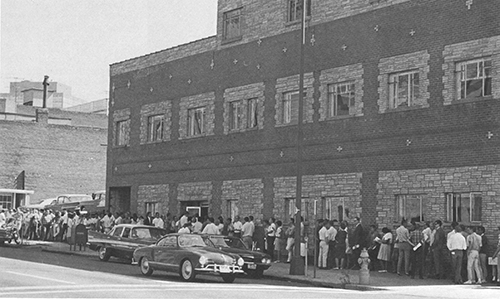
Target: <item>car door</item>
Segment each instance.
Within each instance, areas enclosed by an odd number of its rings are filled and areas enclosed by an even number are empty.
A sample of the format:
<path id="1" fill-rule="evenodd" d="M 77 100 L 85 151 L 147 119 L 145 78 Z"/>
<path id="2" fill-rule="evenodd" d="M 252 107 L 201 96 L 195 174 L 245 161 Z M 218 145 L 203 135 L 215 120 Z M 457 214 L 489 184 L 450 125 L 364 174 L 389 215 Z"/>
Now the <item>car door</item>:
<path id="1" fill-rule="evenodd" d="M 166 269 L 173 270 L 177 269 L 177 265 L 174 262 L 174 253 L 177 248 L 177 235 L 169 236 L 162 239 L 154 249 L 154 258 L 155 262 L 157 262 L 159 267 Z"/>
<path id="2" fill-rule="evenodd" d="M 121 235 L 116 236 L 115 250 L 115 254 L 119 257 L 127 258 L 131 258 L 131 254 L 133 253 L 134 248 L 131 247 L 130 238 L 130 234 L 131 228 L 129 227 L 122 227 L 124 228 L 119 227 L 123 230 L 121 230 Z"/>
<path id="3" fill-rule="evenodd" d="M 110 233 L 108 237 L 108 247 L 112 249 L 113 255 L 119 256 L 121 248 L 119 242 L 121 242 L 121 236 L 123 229 L 123 227 L 119 226 L 113 229 Z"/>

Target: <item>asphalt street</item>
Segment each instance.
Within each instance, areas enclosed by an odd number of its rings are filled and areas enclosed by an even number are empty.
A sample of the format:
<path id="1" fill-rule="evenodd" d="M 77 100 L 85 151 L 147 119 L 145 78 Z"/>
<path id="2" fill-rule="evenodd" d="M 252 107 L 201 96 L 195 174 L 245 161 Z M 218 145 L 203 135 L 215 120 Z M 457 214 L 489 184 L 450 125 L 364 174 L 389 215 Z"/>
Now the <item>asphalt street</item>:
<path id="1" fill-rule="evenodd" d="M 399 298 L 441 298 L 445 299 L 472 298 L 499 298 L 499 288 L 487 288 L 479 286 L 444 286 L 389 287 L 384 290 L 370 291 L 359 291 L 339 289 L 318 288 L 286 282 L 266 279 L 258 280 L 241 277 L 231 284 L 224 283 L 219 276 L 199 276 L 195 282 L 190 283 L 181 281 L 176 275 L 157 272 L 151 278 L 142 276 L 138 268 L 123 261 L 100 262 L 97 258 L 44 252 L 37 248 L 8 247 L 0 247 L 0 298 L 162 298 L 236 298 L 240 299 L 251 298 L 271 298 L 275 299 L 288 298 L 368 298 L 372 299 Z"/>

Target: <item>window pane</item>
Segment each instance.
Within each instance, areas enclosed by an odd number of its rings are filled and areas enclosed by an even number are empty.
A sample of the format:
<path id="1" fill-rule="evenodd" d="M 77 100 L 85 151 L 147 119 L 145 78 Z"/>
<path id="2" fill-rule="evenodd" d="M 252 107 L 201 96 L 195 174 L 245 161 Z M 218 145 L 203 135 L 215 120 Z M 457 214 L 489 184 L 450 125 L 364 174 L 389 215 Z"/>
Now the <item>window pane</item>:
<path id="1" fill-rule="evenodd" d="M 484 81 L 484 96 L 490 96 L 492 95 L 491 90 L 492 92 L 491 82 L 492 84 L 492 79 L 490 78 L 486 78 Z"/>
<path id="2" fill-rule="evenodd" d="M 346 94 L 342 95 L 338 95 L 337 98 L 336 115 L 349 115 L 349 94 Z"/>
<path id="3" fill-rule="evenodd" d="M 464 194 L 461 196 L 460 207 L 460 211 L 459 209 L 460 215 L 460 220 L 458 221 L 466 221 L 466 222 L 470 221 L 471 217 L 471 208 L 470 203 L 471 201 L 470 194 Z"/>
<path id="4" fill-rule="evenodd" d="M 402 75 L 404 76 L 399 76 L 397 86 L 397 96 L 396 107 L 403 106 L 401 105 L 408 106 L 409 85 L 408 80 L 408 75 Z"/>
<path id="5" fill-rule="evenodd" d="M 466 83 L 466 97 L 472 97 L 470 98 L 477 97 L 481 97 L 482 95 L 483 80 L 479 79 L 475 80 L 468 80 Z"/>
<path id="6" fill-rule="evenodd" d="M 412 88 L 413 94 L 412 92 L 411 102 L 412 102 L 419 97 L 419 87 L 420 89 L 419 75 L 418 73 L 414 73 L 412 77 Z"/>
<path id="7" fill-rule="evenodd" d="M 471 214 L 472 216 L 471 221 L 481 221 L 482 205 L 482 198 L 481 194 L 473 194 L 472 197 L 472 210 Z"/>
<path id="8" fill-rule="evenodd" d="M 469 79 L 474 79 L 478 77 L 478 64 L 476 61 L 475 63 L 471 63 L 466 65 L 466 78 Z"/>
<path id="9" fill-rule="evenodd" d="M 247 127 L 249 128 L 253 128 L 257 127 L 258 123 L 258 100 L 256 99 L 249 99 L 247 105 L 247 112 L 248 110 L 247 117 Z"/>

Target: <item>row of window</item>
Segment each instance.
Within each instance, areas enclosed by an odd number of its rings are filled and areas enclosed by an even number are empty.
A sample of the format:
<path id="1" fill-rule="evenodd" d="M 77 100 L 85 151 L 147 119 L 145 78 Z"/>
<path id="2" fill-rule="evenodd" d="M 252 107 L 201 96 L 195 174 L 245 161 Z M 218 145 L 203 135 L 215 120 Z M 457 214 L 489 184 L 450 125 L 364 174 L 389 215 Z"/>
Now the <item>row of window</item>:
<path id="1" fill-rule="evenodd" d="M 491 58 L 482 58 L 474 60 L 456 63 L 456 94 L 458 99 L 465 99 L 492 96 Z M 420 85 L 419 70 L 412 70 L 389 74 L 388 87 L 388 103 L 390 109 L 394 109 L 418 105 L 418 99 L 420 95 Z M 348 115 L 355 115 L 356 85 L 354 80 L 327 85 L 326 118 L 333 118 Z M 229 131 L 239 131 L 257 128 L 259 121 L 259 98 L 254 98 L 232 101 L 228 103 L 228 121 Z M 207 129 L 207 122 L 206 117 L 207 107 L 196 107 L 187 110 L 187 137 L 203 136 Z M 280 119 L 282 125 L 296 124 L 298 119 L 298 110 L 299 92 L 295 90 L 283 93 Z M 147 142 L 155 142 L 164 140 L 165 128 L 165 114 L 149 115 L 147 122 Z M 116 145 L 124 145 L 129 144 L 128 136 L 130 121 L 126 120 L 117 121 L 116 130 Z M 308 94 L 304 92 L 304 98 Z"/>
<path id="2" fill-rule="evenodd" d="M 445 204 L 446 216 L 445 221 L 450 222 L 455 221 L 468 223 L 481 221 L 482 203 L 482 194 L 479 192 L 469 192 L 465 193 L 445 193 Z M 345 197 L 323 197 L 320 202 L 314 203 L 305 197 L 302 202 L 302 210 L 307 215 L 302 215 L 307 219 L 311 208 L 321 209 L 322 213 L 318 215 L 319 218 L 343 221 L 351 218 L 351 211 L 352 207 L 348 207 L 349 199 Z M 431 221 L 436 219 L 429 219 L 426 209 L 428 204 L 424 195 L 396 195 L 395 200 L 395 218 L 398 222 L 403 218 L 409 221 L 421 222 L 422 221 Z M 295 214 L 295 198 L 286 198 L 284 210 L 285 212 L 284 219 L 288 219 Z M 239 211 L 235 200 L 228 200 L 226 205 L 227 211 L 227 215 L 234 219 L 234 216 L 239 215 Z M 309 205 L 314 204 L 314 207 Z"/>
<path id="3" fill-rule="evenodd" d="M 223 13 L 223 40 L 233 40 L 241 38 L 242 34 L 243 13 L 242 12 L 243 8 L 239 8 Z M 303 0 L 287 0 L 286 23 L 294 22 L 302 19 L 303 11 Z M 306 15 L 309 16 L 311 15 L 311 0 L 306 0 Z"/>

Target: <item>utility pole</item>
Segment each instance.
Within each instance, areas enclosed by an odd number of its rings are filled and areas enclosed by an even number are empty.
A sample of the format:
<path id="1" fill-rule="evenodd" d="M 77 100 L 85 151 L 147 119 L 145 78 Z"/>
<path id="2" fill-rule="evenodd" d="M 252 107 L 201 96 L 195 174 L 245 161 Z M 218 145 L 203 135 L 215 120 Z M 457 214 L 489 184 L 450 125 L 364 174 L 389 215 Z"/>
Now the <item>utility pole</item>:
<path id="1" fill-rule="evenodd" d="M 44 78 L 44 80 L 42 84 L 43 86 L 43 99 L 42 108 L 46 108 L 47 92 L 47 86 L 51 84 L 48 83 L 49 76 L 47 75 L 45 75 Z"/>
<path id="2" fill-rule="evenodd" d="M 301 221 L 302 189 L 302 163 L 303 131 L 302 133 L 303 117 L 304 83 L 304 59 L 305 33 L 306 27 L 305 27 L 307 7 L 306 5 L 307 0 L 301 0 L 302 2 L 301 38 L 300 49 L 299 76 L 299 93 L 297 135 L 297 147 L 296 176 L 296 198 L 295 202 L 296 204 L 295 225 L 295 240 L 294 253 L 290 265 L 290 275 L 305 275 L 305 263 L 300 254 L 302 233 L 301 226 L 302 219 Z"/>

